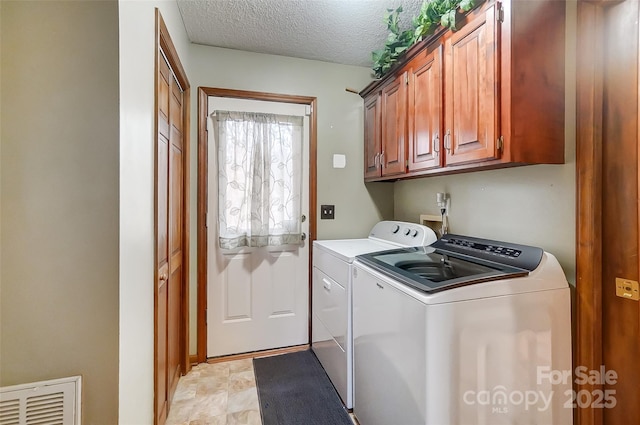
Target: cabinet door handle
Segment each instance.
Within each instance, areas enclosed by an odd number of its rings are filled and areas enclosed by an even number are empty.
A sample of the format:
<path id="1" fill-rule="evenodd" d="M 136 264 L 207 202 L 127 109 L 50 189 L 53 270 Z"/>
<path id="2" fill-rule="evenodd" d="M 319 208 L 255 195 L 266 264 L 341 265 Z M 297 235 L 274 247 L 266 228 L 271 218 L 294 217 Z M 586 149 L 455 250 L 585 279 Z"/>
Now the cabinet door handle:
<path id="1" fill-rule="evenodd" d="M 378 168 L 379 162 L 380 153 L 377 153 L 374 158 L 374 167 L 377 168 Z"/>
<path id="2" fill-rule="evenodd" d="M 381 168 L 386 168 L 386 164 L 384 163 L 384 159 L 385 151 L 381 151 L 383 152 L 380 155 L 380 162 Z"/>
<path id="3" fill-rule="evenodd" d="M 450 152 L 451 148 L 451 134 L 449 129 L 448 129 L 445 135 L 445 137 L 444 141 L 445 141 L 444 145 L 447 152 Z"/>
<path id="4" fill-rule="evenodd" d="M 433 150 L 435 154 L 435 156 L 438 156 L 439 154 L 440 149 L 439 146 L 439 137 L 438 133 L 435 133 L 433 140 Z"/>

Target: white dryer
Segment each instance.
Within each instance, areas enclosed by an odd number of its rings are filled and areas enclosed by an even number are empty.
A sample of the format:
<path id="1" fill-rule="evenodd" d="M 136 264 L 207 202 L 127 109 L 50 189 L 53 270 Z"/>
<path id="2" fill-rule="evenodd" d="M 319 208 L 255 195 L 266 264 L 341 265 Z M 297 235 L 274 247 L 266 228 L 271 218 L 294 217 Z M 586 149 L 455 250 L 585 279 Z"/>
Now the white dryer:
<path id="1" fill-rule="evenodd" d="M 317 240 L 313 242 L 312 315 L 312 349 L 321 363 L 347 408 L 353 408 L 353 355 L 352 324 L 352 264 L 356 256 L 364 254 L 402 247 L 423 246 L 431 244 L 437 240 L 435 233 L 430 228 L 418 224 L 395 221 L 381 221 L 374 226 L 367 239 Z"/>

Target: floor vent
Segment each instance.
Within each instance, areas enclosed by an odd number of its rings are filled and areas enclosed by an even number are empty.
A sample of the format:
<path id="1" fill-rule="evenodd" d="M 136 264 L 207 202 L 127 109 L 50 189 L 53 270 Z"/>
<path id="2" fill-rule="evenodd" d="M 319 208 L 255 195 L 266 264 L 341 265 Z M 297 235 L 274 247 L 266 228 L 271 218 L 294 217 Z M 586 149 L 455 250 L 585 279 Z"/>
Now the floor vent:
<path id="1" fill-rule="evenodd" d="M 80 414 L 81 376 L 72 377 L 12 386 L 0 388 L 0 425 L 81 425 Z"/>

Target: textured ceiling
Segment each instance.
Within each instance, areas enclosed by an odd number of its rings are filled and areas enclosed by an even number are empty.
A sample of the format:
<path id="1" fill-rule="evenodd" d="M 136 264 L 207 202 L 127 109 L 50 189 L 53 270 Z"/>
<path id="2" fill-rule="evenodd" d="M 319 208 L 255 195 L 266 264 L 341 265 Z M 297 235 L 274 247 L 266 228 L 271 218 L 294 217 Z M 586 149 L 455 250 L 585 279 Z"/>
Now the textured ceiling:
<path id="1" fill-rule="evenodd" d="M 401 14 L 401 29 L 408 28 L 412 17 L 418 14 L 422 0 L 177 0 L 178 5 L 190 40 L 194 43 L 240 50 L 369 67 L 371 63 L 371 51 L 381 49 L 388 34 L 383 18 L 387 8 L 395 8 L 402 4 L 404 10 Z"/>

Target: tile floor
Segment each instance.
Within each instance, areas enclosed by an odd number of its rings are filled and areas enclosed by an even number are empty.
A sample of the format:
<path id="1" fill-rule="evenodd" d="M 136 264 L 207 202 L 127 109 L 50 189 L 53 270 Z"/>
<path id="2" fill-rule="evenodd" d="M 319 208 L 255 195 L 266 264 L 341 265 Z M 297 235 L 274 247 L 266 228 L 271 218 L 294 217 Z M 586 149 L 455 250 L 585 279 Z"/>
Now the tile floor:
<path id="1" fill-rule="evenodd" d="M 261 420 L 252 359 L 245 359 L 213 364 L 200 364 L 192 368 L 190 372 L 179 380 L 166 425 L 261 425 Z"/>
<path id="2" fill-rule="evenodd" d="M 174 397 L 166 425 L 262 425 L 252 358 L 211 364 L 204 363 L 193 367 L 191 371 L 180 379 Z M 351 421 L 356 425 L 357 421 L 354 416 L 350 414 Z"/>

